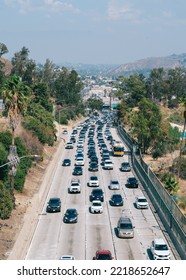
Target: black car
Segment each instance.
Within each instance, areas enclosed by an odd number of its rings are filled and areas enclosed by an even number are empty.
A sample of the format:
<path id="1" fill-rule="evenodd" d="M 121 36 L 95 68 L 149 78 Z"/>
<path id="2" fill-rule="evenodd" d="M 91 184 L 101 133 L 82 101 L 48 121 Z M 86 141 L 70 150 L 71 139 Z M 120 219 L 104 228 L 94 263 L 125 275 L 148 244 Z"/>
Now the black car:
<path id="1" fill-rule="evenodd" d="M 89 171 L 98 171 L 98 166 L 97 162 L 93 162 L 91 161 L 89 165 Z"/>
<path id="2" fill-rule="evenodd" d="M 56 197 L 52 197 L 54 198 L 50 198 L 47 206 L 46 211 L 50 213 L 55 212 L 60 212 L 61 210 L 61 202 L 60 198 Z"/>
<path id="3" fill-rule="evenodd" d="M 134 177 L 129 177 L 127 180 L 126 186 L 130 188 L 130 187 L 133 188 L 138 188 L 138 180 Z"/>
<path id="4" fill-rule="evenodd" d="M 121 163 L 120 171 L 123 171 L 127 172 L 131 171 L 131 168 L 129 162 L 125 162 Z"/>
<path id="5" fill-rule="evenodd" d="M 73 171 L 73 175 L 83 175 L 83 171 L 82 166 L 75 166 Z"/>
<path id="6" fill-rule="evenodd" d="M 102 203 L 104 200 L 104 193 L 102 189 L 100 188 L 95 188 L 97 189 L 93 189 L 90 196 L 90 201 L 96 200 L 100 200 Z"/>
<path id="7" fill-rule="evenodd" d="M 90 162 L 88 163 L 94 162 L 98 163 L 98 157 L 94 155 L 90 157 Z"/>
<path id="8" fill-rule="evenodd" d="M 110 204 L 113 206 L 123 206 L 123 199 L 121 195 L 122 194 L 113 194 L 110 199 Z"/>
<path id="9" fill-rule="evenodd" d="M 73 208 L 68 208 L 70 209 L 67 209 L 64 215 L 64 222 L 67 223 L 77 223 L 78 219 L 78 214 L 77 210 Z"/>
<path id="10" fill-rule="evenodd" d="M 66 158 L 65 160 L 64 158 L 62 165 L 65 166 L 70 166 L 71 164 L 71 160 Z"/>

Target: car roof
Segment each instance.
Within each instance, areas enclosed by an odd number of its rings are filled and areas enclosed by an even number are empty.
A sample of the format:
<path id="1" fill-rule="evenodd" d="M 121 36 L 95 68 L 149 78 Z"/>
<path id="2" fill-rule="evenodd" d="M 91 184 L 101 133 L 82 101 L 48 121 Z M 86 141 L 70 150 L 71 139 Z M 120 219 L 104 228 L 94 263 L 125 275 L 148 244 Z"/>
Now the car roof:
<path id="1" fill-rule="evenodd" d="M 112 253 L 108 250 L 103 249 L 101 250 L 96 251 L 96 254 L 110 254 Z"/>
<path id="2" fill-rule="evenodd" d="M 56 200 L 60 200 L 60 198 L 58 197 L 53 197 L 49 199 L 51 200 L 49 201 Z"/>
<path id="3" fill-rule="evenodd" d="M 162 238 L 155 238 L 154 241 L 154 243 L 159 244 L 163 244 L 161 245 L 166 244 L 165 240 Z"/>
<path id="4" fill-rule="evenodd" d="M 73 260 L 76 258 L 74 256 L 70 255 L 64 255 L 60 257 L 60 260 Z"/>
<path id="5" fill-rule="evenodd" d="M 69 211 L 70 212 L 74 212 L 78 210 L 74 208 L 69 208 L 65 210 L 67 211 L 65 212 Z"/>

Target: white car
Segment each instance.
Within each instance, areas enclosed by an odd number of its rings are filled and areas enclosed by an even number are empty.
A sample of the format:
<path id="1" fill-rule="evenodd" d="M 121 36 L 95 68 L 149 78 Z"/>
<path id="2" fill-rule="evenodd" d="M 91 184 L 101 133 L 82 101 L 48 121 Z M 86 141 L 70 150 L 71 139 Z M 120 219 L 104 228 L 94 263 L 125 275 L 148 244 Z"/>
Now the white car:
<path id="1" fill-rule="evenodd" d="M 120 185 L 118 180 L 111 180 L 110 183 L 109 187 L 111 191 L 112 190 L 119 190 L 120 189 Z"/>
<path id="2" fill-rule="evenodd" d="M 137 197 L 135 202 L 137 209 L 148 209 L 149 205 L 147 200 L 144 196 L 141 196 Z"/>
<path id="3" fill-rule="evenodd" d="M 74 145 L 72 142 L 67 142 L 65 146 L 65 149 L 73 149 Z"/>
<path id="4" fill-rule="evenodd" d="M 88 181 L 88 186 L 93 187 L 99 187 L 99 181 L 97 176 L 91 176 L 89 182 Z"/>
<path id="5" fill-rule="evenodd" d="M 75 165 L 78 166 L 84 166 L 85 162 L 84 163 L 84 158 L 77 158 L 75 162 Z"/>
<path id="6" fill-rule="evenodd" d="M 80 180 L 75 178 L 72 178 L 70 187 L 69 188 L 69 193 L 80 193 L 81 191 L 81 189 Z"/>
<path id="7" fill-rule="evenodd" d="M 153 240 L 151 244 L 150 250 L 152 254 L 152 256 L 154 260 L 168 260 L 172 259 L 170 257 L 170 252 L 169 248 L 167 244 L 163 238 L 157 238 Z"/>
<path id="8" fill-rule="evenodd" d="M 104 169 L 111 170 L 113 170 L 113 162 L 111 160 L 107 159 L 104 161 Z"/>
<path id="9" fill-rule="evenodd" d="M 93 200 L 92 203 L 90 210 L 91 210 L 91 213 L 102 213 L 103 211 L 103 207 L 101 201 L 97 200 Z"/>

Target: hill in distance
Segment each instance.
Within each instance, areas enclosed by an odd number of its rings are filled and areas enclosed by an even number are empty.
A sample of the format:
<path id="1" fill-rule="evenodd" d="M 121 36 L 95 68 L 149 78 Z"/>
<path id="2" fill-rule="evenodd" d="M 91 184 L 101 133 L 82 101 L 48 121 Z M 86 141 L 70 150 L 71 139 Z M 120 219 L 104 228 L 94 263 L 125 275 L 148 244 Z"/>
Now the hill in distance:
<path id="1" fill-rule="evenodd" d="M 169 56 L 161 57 L 151 57 L 138 60 L 133 62 L 120 65 L 100 64 L 95 65 L 91 64 L 86 64 L 78 63 L 80 64 L 67 63 L 63 63 L 59 64 L 62 65 L 68 68 L 72 68 L 76 70 L 80 75 L 96 75 L 100 74 L 111 77 L 126 76 L 128 76 L 135 73 L 138 74 L 142 74 L 146 76 L 148 76 L 148 75 L 152 69 L 156 68 L 173 69 L 181 67 L 179 68 L 185 68 L 186 66 L 186 53 L 183 53 L 183 54 L 176 55 L 178 54 L 173 54 Z"/>

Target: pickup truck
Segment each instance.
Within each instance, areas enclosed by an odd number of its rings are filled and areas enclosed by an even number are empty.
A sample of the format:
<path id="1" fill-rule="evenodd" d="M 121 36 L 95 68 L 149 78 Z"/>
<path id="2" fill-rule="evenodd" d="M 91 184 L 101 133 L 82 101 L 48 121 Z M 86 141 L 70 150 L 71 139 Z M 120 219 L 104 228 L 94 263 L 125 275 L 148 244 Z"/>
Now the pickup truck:
<path id="1" fill-rule="evenodd" d="M 69 189 L 69 193 L 80 193 L 81 191 L 80 180 L 75 178 L 74 177 L 71 181 L 71 183 Z"/>

